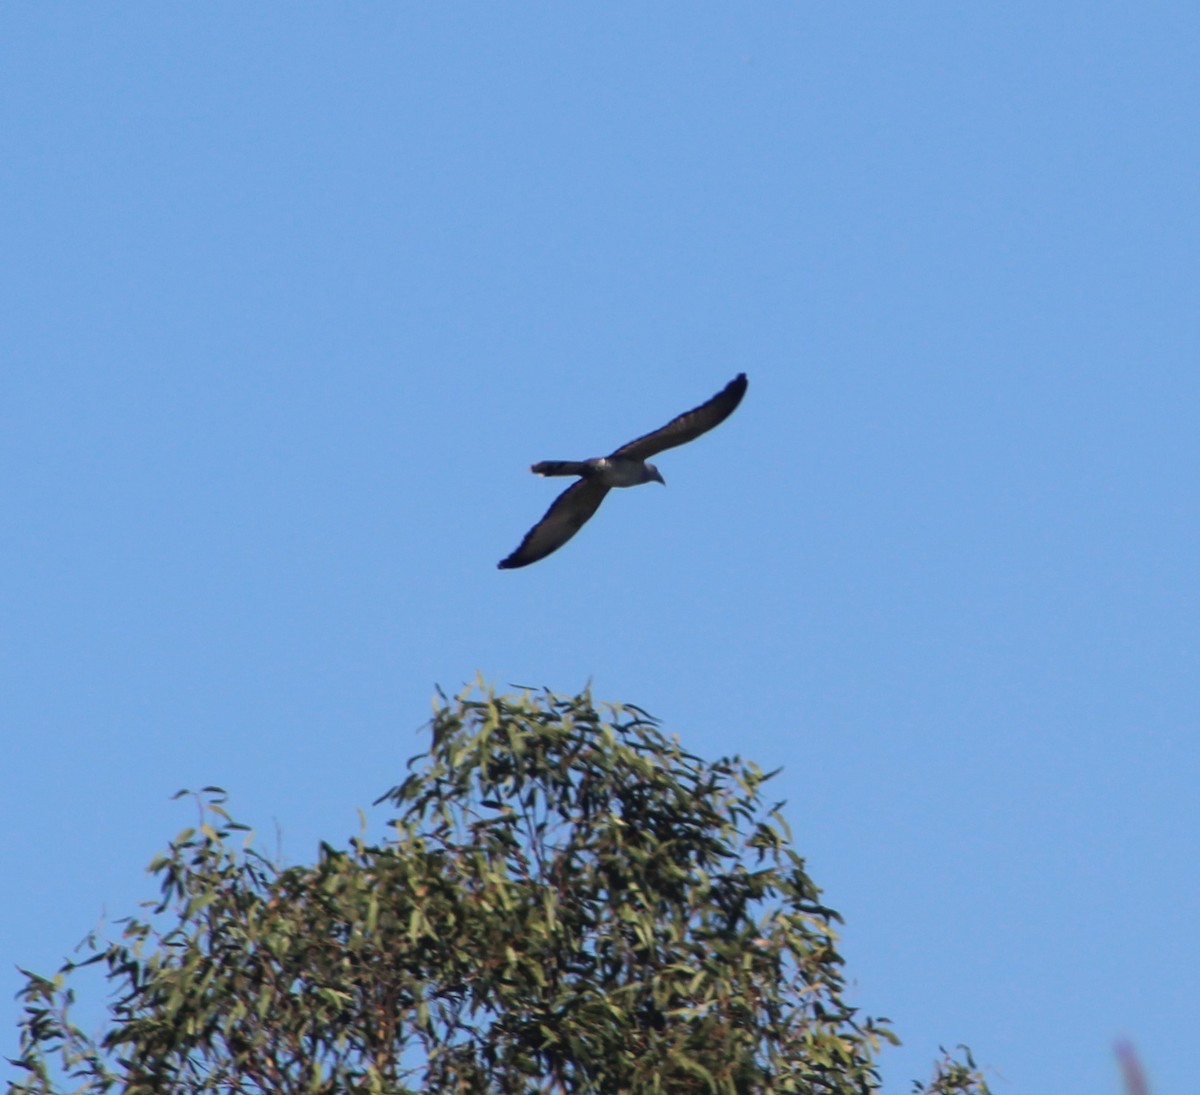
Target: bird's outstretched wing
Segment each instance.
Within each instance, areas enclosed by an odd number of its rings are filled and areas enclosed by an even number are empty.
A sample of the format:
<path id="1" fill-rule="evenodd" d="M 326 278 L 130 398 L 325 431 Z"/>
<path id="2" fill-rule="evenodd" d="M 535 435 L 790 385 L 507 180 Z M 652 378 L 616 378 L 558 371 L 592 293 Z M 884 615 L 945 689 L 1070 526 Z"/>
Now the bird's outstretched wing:
<path id="1" fill-rule="evenodd" d="M 594 514 L 610 488 L 598 479 L 583 478 L 574 483 L 559 495 L 542 518 L 526 535 L 518 547 L 497 565 L 502 569 L 523 567 L 546 557 L 567 542 Z"/>
<path id="2" fill-rule="evenodd" d="M 745 394 L 748 382 L 745 374 L 741 373 L 712 398 L 699 406 L 674 418 L 664 426 L 624 445 L 613 452 L 610 456 L 644 460 L 665 450 L 691 441 L 724 421 L 737 407 Z"/>

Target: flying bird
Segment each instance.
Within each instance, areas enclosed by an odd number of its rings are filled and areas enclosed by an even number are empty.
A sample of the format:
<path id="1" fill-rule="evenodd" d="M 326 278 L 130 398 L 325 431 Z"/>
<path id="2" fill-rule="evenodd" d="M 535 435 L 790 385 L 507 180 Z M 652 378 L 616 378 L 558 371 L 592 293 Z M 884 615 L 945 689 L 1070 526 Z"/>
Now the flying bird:
<path id="1" fill-rule="evenodd" d="M 541 560 L 562 546 L 591 518 L 611 488 L 633 486 L 653 481 L 666 485 L 657 468 L 647 459 L 661 452 L 691 441 L 720 424 L 736 409 L 745 394 L 748 382 L 745 373 L 740 373 L 723 389 L 703 404 L 676 417 L 660 428 L 623 445 L 607 456 L 580 461 L 543 461 L 532 465 L 531 471 L 542 476 L 580 476 L 578 480 L 559 495 L 542 518 L 526 535 L 518 547 L 497 565 L 501 569 L 519 568 Z"/>

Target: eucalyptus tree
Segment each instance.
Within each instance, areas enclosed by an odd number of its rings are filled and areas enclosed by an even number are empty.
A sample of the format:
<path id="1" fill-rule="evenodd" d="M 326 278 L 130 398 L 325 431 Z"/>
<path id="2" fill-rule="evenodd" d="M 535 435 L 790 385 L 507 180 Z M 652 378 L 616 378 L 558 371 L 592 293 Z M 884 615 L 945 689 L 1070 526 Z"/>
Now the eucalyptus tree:
<path id="1" fill-rule="evenodd" d="M 340 849 L 324 843 L 312 865 L 286 866 L 260 853 L 216 787 L 196 795 L 201 818 L 150 865 L 162 892 L 111 939 L 93 938 L 51 978 L 28 973 L 14 1095 L 38 1092 L 219 1092 L 338 1095 L 598 1093 L 796 1093 L 855 1095 L 878 1090 L 877 1053 L 895 1038 L 887 1022 L 862 1017 L 847 1002 L 834 911 L 826 906 L 792 845 L 779 805 L 762 798 L 769 775 L 736 757 L 709 762 L 689 753 L 638 708 L 543 692 L 501 696 L 482 688 L 438 699 L 426 751 L 409 762 L 406 778 L 381 797 L 389 818 L 377 839 L 363 831 Z M 98 965 L 112 990 L 102 1031 L 90 1036 L 74 1020 L 77 970 Z M 944 1057 L 921 1092 L 987 1093 L 969 1054 Z"/>

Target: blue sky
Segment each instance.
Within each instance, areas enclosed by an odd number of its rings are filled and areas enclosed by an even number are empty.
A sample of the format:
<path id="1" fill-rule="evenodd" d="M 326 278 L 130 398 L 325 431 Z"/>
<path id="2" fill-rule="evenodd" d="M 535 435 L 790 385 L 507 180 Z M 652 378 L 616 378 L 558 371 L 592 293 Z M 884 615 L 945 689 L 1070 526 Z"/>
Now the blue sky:
<path id="1" fill-rule="evenodd" d="M 893 1019 L 906 1044 L 882 1059 L 888 1092 L 906 1092 L 943 1045 L 970 1042 L 997 1092 L 1117 1093 L 1113 1039 L 1132 1039 L 1158 1094 L 1194 1087 L 1200 911 L 1198 214 L 1200 210 L 1200 12 L 1188 4 L 1052 4 L 6 5 L 0 13 L 0 227 L 2 556 L 3 841 L 2 991 L 14 1046 L 18 964 L 48 972 L 89 929 L 155 894 L 144 865 L 194 815 L 171 793 L 212 783 L 229 789 L 233 811 L 295 863 L 357 831 L 357 811 L 399 780 L 437 683 L 453 691 L 474 676 L 641 704 L 702 756 L 737 752 L 781 773 L 774 784 L 814 878 L 847 920 L 843 943 L 856 1004 Z M 619 493 L 560 554 L 521 572 L 495 569 L 555 494 L 529 463 L 601 454 L 708 397 L 741 370 L 751 378 L 746 402 L 720 430 L 660 460 L 668 485 Z"/>

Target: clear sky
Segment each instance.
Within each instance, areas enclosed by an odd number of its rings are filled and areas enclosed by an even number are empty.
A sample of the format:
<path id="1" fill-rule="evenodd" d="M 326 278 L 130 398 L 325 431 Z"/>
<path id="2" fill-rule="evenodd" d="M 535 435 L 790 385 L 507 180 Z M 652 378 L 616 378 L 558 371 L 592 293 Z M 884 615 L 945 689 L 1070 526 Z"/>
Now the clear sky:
<path id="1" fill-rule="evenodd" d="M 893 1019 L 906 1044 L 882 1059 L 890 1093 L 924 1077 L 939 1044 L 970 1043 L 998 1093 L 1117 1093 L 1113 1039 L 1131 1038 L 1159 1095 L 1194 1090 L 1200 1006 L 1200 489 L 1200 7 L 1068 0 L 1057 3 L 755 4 L 9 4 L 0 9 L 0 411 L 3 806 L 0 1009 L 15 1047 L 17 963 L 48 973 L 88 930 L 156 895 L 144 865 L 195 814 L 171 793 L 212 783 L 229 789 L 233 812 L 296 863 L 357 831 L 357 811 L 400 780 L 435 691 L 484 677 L 641 704 L 702 756 L 736 752 L 772 769 L 800 852 L 846 924 L 843 942 L 855 1003 Z M 718 431 L 658 461 L 668 484 L 617 493 L 569 546 L 525 571 L 495 569 L 555 494 L 529 463 L 602 454 L 708 397 L 741 370 L 751 378 L 746 402 Z"/>

